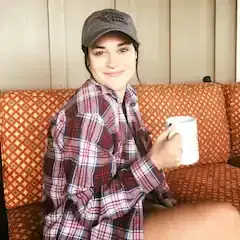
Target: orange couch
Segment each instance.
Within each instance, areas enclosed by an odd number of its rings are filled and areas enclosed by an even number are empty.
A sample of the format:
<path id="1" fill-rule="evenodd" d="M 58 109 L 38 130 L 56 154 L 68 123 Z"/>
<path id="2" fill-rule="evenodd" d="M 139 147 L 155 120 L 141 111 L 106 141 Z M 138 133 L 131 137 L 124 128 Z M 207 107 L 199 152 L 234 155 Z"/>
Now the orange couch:
<path id="1" fill-rule="evenodd" d="M 226 85 L 207 83 L 200 84 L 152 85 L 140 85 L 136 86 L 140 107 L 145 124 L 153 134 L 153 142 L 156 137 L 164 128 L 164 123 L 166 118 L 173 115 L 187 115 L 196 116 L 198 123 L 198 133 L 200 152 L 200 161 L 195 165 L 170 169 L 166 169 L 167 180 L 179 203 L 186 203 L 207 200 L 225 201 L 230 202 L 240 210 L 240 168 L 229 165 L 228 159 L 240 155 L 240 83 Z M 41 223 L 41 218 L 39 205 L 42 189 L 42 171 L 43 159 L 46 143 L 46 136 L 50 118 L 76 90 L 74 89 L 63 89 L 59 90 L 24 90 L 4 92 L 0 99 L 0 123 L 1 155 L 3 166 L 3 176 L 5 200 L 8 217 L 10 239 L 40 239 L 39 234 Z"/>

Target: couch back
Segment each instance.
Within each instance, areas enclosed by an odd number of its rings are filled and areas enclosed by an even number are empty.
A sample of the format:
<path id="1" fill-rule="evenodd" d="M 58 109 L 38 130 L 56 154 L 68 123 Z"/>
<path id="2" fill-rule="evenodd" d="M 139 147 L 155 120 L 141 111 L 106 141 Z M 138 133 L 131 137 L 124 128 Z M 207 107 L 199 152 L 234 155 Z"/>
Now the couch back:
<path id="1" fill-rule="evenodd" d="M 227 113 L 229 124 L 231 140 L 231 150 L 230 157 L 233 157 L 240 156 L 240 83 L 235 83 L 233 84 L 226 84 L 222 85 L 223 87 L 224 92 L 226 101 L 226 105 Z"/>
<path id="2" fill-rule="evenodd" d="M 200 159 L 197 164 L 228 162 L 230 150 L 230 143 L 229 128 L 226 113 L 224 94 L 220 84 L 202 83 L 204 84 L 180 84 L 158 85 L 140 85 L 136 88 L 138 95 L 140 107 L 145 124 L 153 135 L 153 140 L 155 140 L 158 135 L 165 127 L 165 121 L 168 117 L 186 115 L 196 117 L 198 126 L 198 135 Z"/>
<path id="3" fill-rule="evenodd" d="M 46 90 L 12 91 L 4 93 L 1 97 L 0 102 L 1 143 L 2 153 L 2 158 L 4 165 L 4 189 L 6 205 L 7 208 L 12 208 L 40 201 L 42 192 L 42 168 L 44 152 L 45 152 L 47 131 L 51 117 L 64 103 L 68 99 L 74 94 L 75 89 L 64 89 L 62 90 Z M 170 116 L 175 115 L 189 115 L 197 117 L 199 132 L 200 158 L 200 163 L 204 163 L 227 162 L 230 150 L 229 141 L 229 131 L 226 114 L 224 96 L 220 85 L 216 84 L 207 84 L 191 85 L 187 85 L 142 85 L 136 86 L 140 107 L 144 121 L 149 129 L 153 134 L 155 140 L 158 134 L 163 130 L 165 119 Z"/>
<path id="4" fill-rule="evenodd" d="M 39 201 L 41 199 L 42 189 L 42 169 L 44 152 L 45 152 L 47 132 L 50 118 L 76 90 L 71 89 L 65 90 L 47 90 L 11 91 L 2 94 L 0 101 L 1 115 L 0 119 L 1 125 L 1 144 L 2 160 L 4 164 L 3 172 L 4 186 L 5 202 L 8 209 Z"/>

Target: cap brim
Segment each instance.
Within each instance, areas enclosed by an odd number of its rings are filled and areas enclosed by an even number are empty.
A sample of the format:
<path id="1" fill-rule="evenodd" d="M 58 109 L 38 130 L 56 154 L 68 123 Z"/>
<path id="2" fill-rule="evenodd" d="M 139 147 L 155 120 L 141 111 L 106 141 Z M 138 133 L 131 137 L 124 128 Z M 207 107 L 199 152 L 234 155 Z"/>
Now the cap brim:
<path id="1" fill-rule="evenodd" d="M 112 28 L 108 29 L 107 29 L 100 32 L 94 36 L 93 37 L 93 38 L 89 44 L 87 45 L 90 46 L 97 40 L 97 39 L 106 34 L 112 32 L 120 32 L 125 34 L 131 38 L 138 44 L 140 44 L 140 42 L 134 35 L 123 29 L 119 28 L 115 28 L 111 29 Z"/>

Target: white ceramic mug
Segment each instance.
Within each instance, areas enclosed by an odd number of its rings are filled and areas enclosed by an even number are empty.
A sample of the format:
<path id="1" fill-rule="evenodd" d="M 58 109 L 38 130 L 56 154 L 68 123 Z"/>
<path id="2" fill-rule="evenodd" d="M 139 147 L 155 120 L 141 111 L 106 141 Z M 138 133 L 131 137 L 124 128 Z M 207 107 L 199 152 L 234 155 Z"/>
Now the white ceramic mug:
<path id="1" fill-rule="evenodd" d="M 181 165 L 190 165 L 196 163 L 199 159 L 199 150 L 198 139 L 197 126 L 197 122 L 196 118 L 189 116 L 175 116 L 173 117 L 169 117 L 166 121 L 166 127 L 168 127 L 171 125 L 175 126 L 174 127 L 174 132 L 170 133 L 172 134 L 178 133 L 181 135 L 182 139 L 182 148 Z"/>

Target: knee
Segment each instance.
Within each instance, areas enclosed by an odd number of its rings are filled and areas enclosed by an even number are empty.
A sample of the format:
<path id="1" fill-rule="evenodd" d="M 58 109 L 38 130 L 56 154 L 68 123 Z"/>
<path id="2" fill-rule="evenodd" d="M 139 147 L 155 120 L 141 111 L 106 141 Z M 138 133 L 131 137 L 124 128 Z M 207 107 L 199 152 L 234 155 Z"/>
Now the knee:
<path id="1" fill-rule="evenodd" d="M 234 221 L 238 221 L 240 224 L 240 214 L 238 210 L 231 204 L 226 202 L 222 202 L 213 204 L 212 205 L 210 209 L 212 210 L 210 212 L 216 217 L 220 218 L 222 220 L 226 221 L 230 220 L 229 221 L 233 220 Z"/>
<path id="2" fill-rule="evenodd" d="M 205 202 L 197 203 L 194 207 L 194 203 L 192 206 L 195 210 L 196 215 L 200 217 L 198 218 L 202 218 L 210 221 L 214 220 L 215 221 L 230 221 L 234 220 L 238 222 L 240 222 L 240 214 L 238 210 L 231 204 L 227 202 L 223 202 L 207 201 Z M 188 210 L 193 210 L 192 208 L 188 208 Z"/>
<path id="3" fill-rule="evenodd" d="M 234 207 L 231 203 L 225 202 L 220 202 L 216 204 L 216 208 L 224 212 L 228 213 L 237 214 L 239 215 L 239 213 L 237 209 L 237 208 Z"/>

